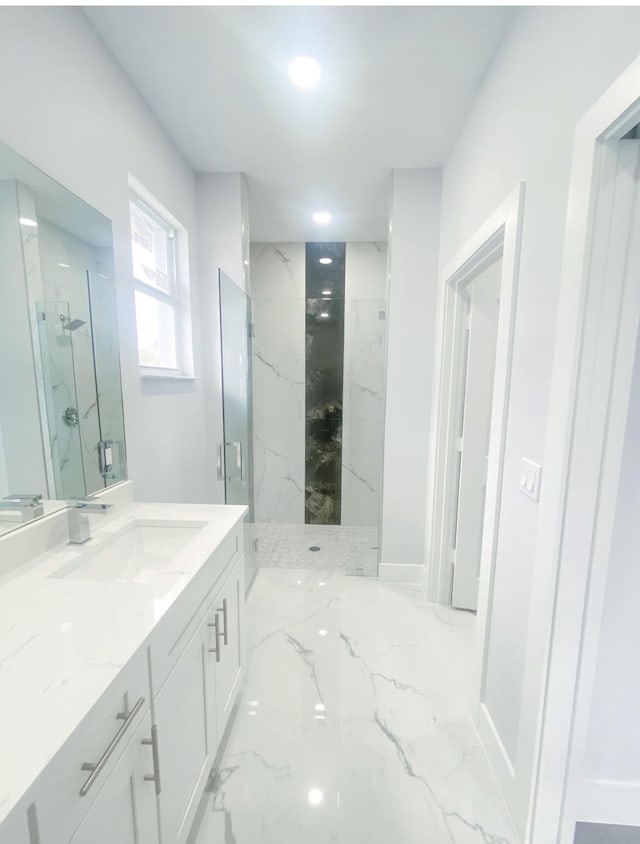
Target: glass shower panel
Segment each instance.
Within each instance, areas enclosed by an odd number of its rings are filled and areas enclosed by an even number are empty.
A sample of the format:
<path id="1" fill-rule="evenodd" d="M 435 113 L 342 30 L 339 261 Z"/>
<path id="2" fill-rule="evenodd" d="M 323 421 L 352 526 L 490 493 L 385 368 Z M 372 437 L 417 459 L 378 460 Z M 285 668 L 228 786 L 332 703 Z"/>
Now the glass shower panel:
<path id="1" fill-rule="evenodd" d="M 76 390 L 73 351 L 73 332 L 80 327 L 81 320 L 71 320 L 68 302 L 38 302 L 36 306 L 45 398 L 54 476 L 57 497 L 66 498 L 85 496 L 86 492 L 86 483 L 82 458 L 81 421 Z"/>
<path id="2" fill-rule="evenodd" d="M 247 504 L 249 512 L 245 520 L 245 535 L 246 585 L 250 584 L 255 572 L 253 549 L 253 473 L 252 442 L 253 438 L 252 409 L 250 317 L 250 300 L 242 290 L 226 275 L 220 270 L 219 279 L 224 440 L 223 459 L 226 504 Z"/>

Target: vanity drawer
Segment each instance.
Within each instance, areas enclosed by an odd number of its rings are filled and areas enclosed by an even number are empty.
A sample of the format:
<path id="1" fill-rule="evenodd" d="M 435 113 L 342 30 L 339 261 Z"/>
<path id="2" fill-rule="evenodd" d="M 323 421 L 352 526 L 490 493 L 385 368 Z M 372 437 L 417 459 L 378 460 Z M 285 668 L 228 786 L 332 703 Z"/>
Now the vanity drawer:
<path id="1" fill-rule="evenodd" d="M 152 634 L 149 644 L 151 690 L 154 698 L 158 693 L 188 642 L 209 610 L 216 590 L 221 586 L 243 548 L 242 535 L 242 524 L 223 540 L 189 585 L 175 606 L 171 608 L 159 622 Z"/>
<path id="2" fill-rule="evenodd" d="M 142 648 L 122 670 L 39 777 L 34 790 L 41 844 L 67 844 L 100 791 L 149 709 L 150 698 L 146 649 Z M 84 763 L 99 764 L 99 770 L 82 770 Z"/>

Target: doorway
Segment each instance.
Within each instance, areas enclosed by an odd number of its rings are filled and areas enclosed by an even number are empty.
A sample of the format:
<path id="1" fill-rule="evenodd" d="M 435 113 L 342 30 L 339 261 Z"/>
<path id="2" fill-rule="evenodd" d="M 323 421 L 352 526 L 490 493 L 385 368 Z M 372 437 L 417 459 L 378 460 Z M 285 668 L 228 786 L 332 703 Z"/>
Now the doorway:
<path id="1" fill-rule="evenodd" d="M 638 573 L 637 487 L 639 423 L 638 392 L 638 341 L 640 322 L 640 144 L 637 127 L 640 120 L 640 61 L 636 61 L 584 116 L 576 130 L 558 324 L 564 327 L 556 342 L 549 419 L 550 437 L 544 459 L 549 468 L 545 506 L 540 512 L 538 549 L 530 615 L 551 632 L 535 655 L 543 666 L 543 693 L 527 842 L 554 840 L 566 844 L 583 840 L 588 825 L 615 824 L 640 829 L 640 774 L 637 717 L 640 685 L 631 669 L 638 637 L 637 604 Z"/>
<path id="2" fill-rule="evenodd" d="M 458 363 L 457 424 L 450 432 L 455 480 L 451 488 L 452 497 L 451 516 L 452 521 L 450 554 L 451 566 L 451 587 L 450 604 L 459 609 L 477 610 L 490 438 L 498 324 L 502 259 L 501 255 L 495 261 L 476 275 L 458 294 L 462 299 L 462 343 L 458 345 L 462 353 Z"/>

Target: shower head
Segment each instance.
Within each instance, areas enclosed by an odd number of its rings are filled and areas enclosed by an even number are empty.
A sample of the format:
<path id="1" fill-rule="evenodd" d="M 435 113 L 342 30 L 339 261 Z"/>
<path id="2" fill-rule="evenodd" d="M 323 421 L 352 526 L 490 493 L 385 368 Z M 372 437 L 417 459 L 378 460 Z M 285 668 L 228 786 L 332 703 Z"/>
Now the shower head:
<path id="1" fill-rule="evenodd" d="M 86 324 L 86 321 L 79 319 L 74 319 L 72 320 L 64 315 L 62 314 L 60 318 L 63 324 L 63 328 L 72 332 Z"/>

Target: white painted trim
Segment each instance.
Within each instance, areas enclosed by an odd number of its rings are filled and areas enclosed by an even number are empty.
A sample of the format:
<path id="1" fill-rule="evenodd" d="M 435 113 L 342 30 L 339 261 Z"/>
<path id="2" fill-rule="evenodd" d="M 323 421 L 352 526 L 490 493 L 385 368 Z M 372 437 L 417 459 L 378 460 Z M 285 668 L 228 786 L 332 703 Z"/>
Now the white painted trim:
<path id="1" fill-rule="evenodd" d="M 609 142 L 619 139 L 640 120 L 640 58 L 633 63 L 578 123 L 575 137 L 558 318 L 562 330 L 557 333 L 551 388 L 548 436 L 531 601 L 527 664 L 534 668 L 525 679 L 522 720 L 537 716 L 538 729 L 532 750 L 535 767 L 525 844 L 571 843 L 577 812 L 575 773 L 571 768 L 577 698 L 576 693 L 581 681 L 581 656 L 593 656 L 593 637 L 600 620 L 589 609 L 603 600 L 602 554 L 596 553 L 599 533 L 584 530 L 597 518 L 601 492 L 603 456 L 607 448 L 614 459 L 619 448 L 625 375 L 624 366 L 615 368 L 614 348 L 619 332 L 615 303 L 622 293 L 611 289 L 612 278 L 607 279 L 606 297 L 600 299 L 604 277 L 601 254 L 613 208 L 603 176 L 611 183 L 612 154 Z M 542 690 L 534 683 L 536 665 L 543 665 Z M 628 319 L 619 336 L 626 343 Z"/>
<path id="2" fill-rule="evenodd" d="M 380 563 L 378 576 L 381 581 L 396 583 L 408 583 L 423 584 L 424 576 L 424 566 L 417 564 L 402 564 Z"/>
<path id="3" fill-rule="evenodd" d="M 502 486 L 516 308 L 519 265 L 524 207 L 525 184 L 521 182 L 487 220 L 442 272 L 438 306 L 436 380 L 433 407 L 432 429 L 435 433 L 431 443 L 428 500 L 428 531 L 426 542 L 428 569 L 428 597 L 432 602 L 449 603 L 447 576 L 448 556 L 447 539 L 450 525 L 447 488 L 450 483 L 450 432 L 454 402 L 453 398 L 456 380 L 454 345 L 456 341 L 456 325 L 460 319 L 460 292 L 483 269 L 502 255 L 502 270 L 494 387 L 481 564 L 475 666 L 472 697 L 474 709 L 473 715 L 498 780 L 508 801 L 514 789 L 514 767 L 506 752 L 490 715 L 483 703 L 488 639 L 490 633 L 496 547 L 499 525 L 499 509 Z"/>
<path id="4" fill-rule="evenodd" d="M 489 711 L 484 702 L 481 702 L 479 706 L 477 725 L 478 732 L 490 764 L 494 771 L 499 769 L 506 768 L 506 773 L 511 779 L 515 779 L 515 769 Z"/>
<path id="5" fill-rule="evenodd" d="M 640 826 L 640 783 L 608 780 L 585 780 L 582 784 L 580 795 L 579 810 L 579 820 L 586 822 L 619 824 L 633 826 Z"/>
<path id="6" fill-rule="evenodd" d="M 493 419 L 499 420 L 500 431 L 496 428 L 497 441 L 503 444 L 508 400 L 508 380 L 510 373 L 512 347 L 525 184 L 521 183 L 492 214 L 441 272 L 436 329 L 436 349 L 434 389 L 431 429 L 434 433 L 430 443 L 427 512 L 426 558 L 428 567 L 429 600 L 441 603 L 448 603 L 445 569 L 444 534 L 446 530 L 446 518 L 443 497 L 446 475 L 454 357 L 452 352 L 457 314 L 455 306 L 460 297 L 453 294 L 465 287 L 474 277 L 503 253 L 503 262 L 496 370 L 500 375 L 494 394 Z M 491 492 L 488 485 L 487 501 Z"/>

